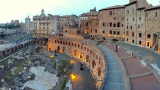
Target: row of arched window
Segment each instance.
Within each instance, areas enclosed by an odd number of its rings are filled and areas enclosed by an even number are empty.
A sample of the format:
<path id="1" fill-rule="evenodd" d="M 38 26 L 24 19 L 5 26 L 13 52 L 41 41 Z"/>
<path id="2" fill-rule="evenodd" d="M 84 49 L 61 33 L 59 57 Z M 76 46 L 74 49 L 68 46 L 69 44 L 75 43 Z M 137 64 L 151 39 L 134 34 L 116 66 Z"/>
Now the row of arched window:
<path id="1" fill-rule="evenodd" d="M 94 56 L 92 57 L 96 57 L 94 58 L 98 59 L 98 57 L 95 52 L 94 52 L 88 48 L 83 46 L 83 43 L 80 47 L 80 44 L 68 42 L 56 40 L 52 41 L 54 40 L 49 40 L 49 43 L 56 43 L 60 44 L 67 45 L 74 47 L 76 47 L 80 49 L 86 50 L 88 52 Z"/>

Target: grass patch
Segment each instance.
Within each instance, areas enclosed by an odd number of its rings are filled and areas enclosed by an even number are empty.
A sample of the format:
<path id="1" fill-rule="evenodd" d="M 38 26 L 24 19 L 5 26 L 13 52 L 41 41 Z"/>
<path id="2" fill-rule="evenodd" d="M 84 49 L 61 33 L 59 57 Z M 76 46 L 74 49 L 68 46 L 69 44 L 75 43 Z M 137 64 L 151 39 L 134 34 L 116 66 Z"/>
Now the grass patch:
<path id="1" fill-rule="evenodd" d="M 8 66 L 8 60 L 4 60 L 0 62 L 0 65 L 4 65 L 2 66 L 6 67 Z"/>
<path id="2" fill-rule="evenodd" d="M 60 60 L 61 64 L 62 62 L 63 67 L 68 67 L 73 68 L 73 64 L 72 64 L 66 60 Z"/>
<path id="3" fill-rule="evenodd" d="M 6 67 L 8 66 L 8 61 L 9 59 L 12 60 L 12 57 L 10 57 L 0 62 L 0 65 L 4 65 L 2 66 Z"/>

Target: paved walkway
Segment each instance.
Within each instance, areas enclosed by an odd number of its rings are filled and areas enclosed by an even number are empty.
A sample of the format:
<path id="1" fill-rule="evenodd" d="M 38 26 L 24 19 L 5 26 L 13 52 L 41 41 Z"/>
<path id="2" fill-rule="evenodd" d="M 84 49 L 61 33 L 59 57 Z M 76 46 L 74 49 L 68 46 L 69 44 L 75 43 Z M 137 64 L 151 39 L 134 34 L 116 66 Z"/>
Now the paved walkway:
<path id="1" fill-rule="evenodd" d="M 158 54 L 150 50 L 150 49 L 138 46 L 137 46 L 123 42 L 118 42 L 114 43 L 125 48 L 132 51 L 136 54 L 143 58 L 147 64 L 154 63 L 152 64 L 156 64 L 160 69 L 160 54 Z"/>
<path id="2" fill-rule="evenodd" d="M 123 90 L 125 89 L 124 85 L 124 81 L 121 69 L 119 64 L 116 58 L 108 49 L 101 45 L 97 45 L 102 51 L 104 54 L 107 61 L 107 69 L 108 67 L 106 81 L 104 87 L 104 89 L 102 90 Z M 96 45 L 93 41 L 92 43 L 94 43 Z"/>

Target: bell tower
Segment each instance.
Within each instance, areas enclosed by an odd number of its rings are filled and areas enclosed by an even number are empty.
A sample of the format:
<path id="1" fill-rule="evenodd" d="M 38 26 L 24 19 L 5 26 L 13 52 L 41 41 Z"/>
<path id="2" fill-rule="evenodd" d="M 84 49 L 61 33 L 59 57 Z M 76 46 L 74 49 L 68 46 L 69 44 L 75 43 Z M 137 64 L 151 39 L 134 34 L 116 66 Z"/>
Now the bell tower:
<path id="1" fill-rule="evenodd" d="M 44 15 L 44 11 L 42 7 L 41 14 L 42 15 Z"/>

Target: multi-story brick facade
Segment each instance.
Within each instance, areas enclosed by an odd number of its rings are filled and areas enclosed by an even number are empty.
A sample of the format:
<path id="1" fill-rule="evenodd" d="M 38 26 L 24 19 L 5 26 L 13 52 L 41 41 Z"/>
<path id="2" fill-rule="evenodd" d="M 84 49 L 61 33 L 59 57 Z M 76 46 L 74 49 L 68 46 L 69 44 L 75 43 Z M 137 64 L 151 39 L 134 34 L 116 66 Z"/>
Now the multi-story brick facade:
<path id="1" fill-rule="evenodd" d="M 105 39 L 113 39 L 124 40 L 124 38 L 126 42 L 133 44 L 150 48 L 152 48 L 152 50 L 156 50 L 156 51 L 160 52 L 159 26 L 159 17 L 160 13 L 159 10 L 159 6 L 156 6 L 154 8 L 151 4 L 150 6 L 146 0 L 129 0 L 129 4 L 122 5 L 118 5 L 102 9 L 99 10 L 99 36 L 101 36 Z"/>
<path id="2" fill-rule="evenodd" d="M 86 35 L 90 35 L 88 36 L 92 37 L 96 35 L 98 35 L 99 24 L 98 13 L 96 10 L 96 8 L 92 9 L 87 13 L 84 13 L 80 15 L 80 21 L 79 19 L 80 23 L 80 26 L 81 34 Z"/>
<path id="3" fill-rule="evenodd" d="M 145 34 L 146 40 L 146 47 L 149 47 L 153 49 L 154 50 L 158 50 L 156 51 L 160 52 L 160 6 L 156 6 L 151 8 L 145 9 L 146 21 L 146 30 Z"/>
<path id="4" fill-rule="evenodd" d="M 123 5 L 119 6 L 121 5 L 117 5 L 117 6 L 110 7 L 99 10 L 99 35 L 103 37 L 105 39 L 113 39 L 124 40 L 124 23 L 125 25 L 124 21 L 125 17 L 124 16 L 124 10 L 125 6 Z"/>
<path id="5" fill-rule="evenodd" d="M 146 45 L 145 42 L 145 10 L 144 12 L 145 8 L 149 8 L 151 6 L 145 1 L 147 0 L 130 0 L 130 3 L 126 5 L 125 6 L 125 32 L 126 38 L 125 36 L 125 41 L 130 43 L 144 46 Z"/>

